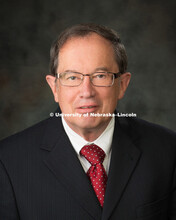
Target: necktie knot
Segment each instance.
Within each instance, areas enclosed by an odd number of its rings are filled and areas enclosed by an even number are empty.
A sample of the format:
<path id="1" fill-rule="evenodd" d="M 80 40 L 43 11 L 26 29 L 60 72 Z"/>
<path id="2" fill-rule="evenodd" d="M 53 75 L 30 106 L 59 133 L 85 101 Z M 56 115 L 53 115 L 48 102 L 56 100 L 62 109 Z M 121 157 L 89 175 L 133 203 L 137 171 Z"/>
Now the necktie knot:
<path id="1" fill-rule="evenodd" d="M 86 145 L 81 149 L 80 154 L 86 158 L 91 164 L 92 165 L 94 165 L 95 167 L 96 164 L 103 163 L 105 157 L 105 153 L 101 148 L 94 144 L 90 144 L 92 145 Z"/>

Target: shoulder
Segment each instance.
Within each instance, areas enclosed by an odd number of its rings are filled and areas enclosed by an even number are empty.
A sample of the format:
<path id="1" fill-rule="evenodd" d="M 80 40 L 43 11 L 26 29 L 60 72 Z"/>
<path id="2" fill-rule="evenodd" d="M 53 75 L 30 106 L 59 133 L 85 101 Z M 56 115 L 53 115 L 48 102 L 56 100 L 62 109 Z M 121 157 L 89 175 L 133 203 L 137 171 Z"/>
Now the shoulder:
<path id="1" fill-rule="evenodd" d="M 119 118 L 118 120 L 121 128 L 136 144 L 139 148 L 144 149 L 158 150 L 159 149 L 165 151 L 175 152 L 176 155 L 176 133 L 173 131 L 162 126 L 152 123 L 146 121 L 138 118 Z"/>
<path id="2" fill-rule="evenodd" d="M 175 169 L 176 159 L 176 134 L 175 132 L 168 129 L 159 125 L 148 122 L 147 121 L 136 118 L 118 118 L 121 129 L 126 136 L 126 138 L 130 140 L 131 146 L 131 147 L 135 147 L 141 153 L 140 162 L 146 167 L 150 166 L 151 168 L 151 173 L 155 165 L 158 170 L 163 170 L 161 171 L 167 170 L 167 172 L 173 171 Z M 168 167 L 168 169 L 164 168 Z"/>
<path id="3" fill-rule="evenodd" d="M 9 144 L 14 142 L 14 141 L 26 139 L 29 135 L 31 136 L 33 134 L 41 133 L 41 129 L 46 125 L 44 124 L 47 124 L 48 119 L 45 120 L 40 122 L 25 129 L 24 130 L 14 134 L 6 138 L 5 138 L 2 140 L 0 142 L 1 145 L 8 143 L 9 143 Z"/>
<path id="4" fill-rule="evenodd" d="M 173 131 L 165 127 L 161 126 L 157 124 L 152 123 L 138 118 L 130 118 L 128 121 L 129 124 L 131 128 L 132 129 L 139 133 L 140 135 L 144 136 L 148 136 L 164 138 L 171 138 L 175 139 L 176 137 L 176 133 Z"/>
<path id="5" fill-rule="evenodd" d="M 0 141 L 0 158 L 3 154 L 11 152 L 10 153 L 12 156 L 14 152 L 21 152 L 25 149 L 29 148 L 31 149 L 41 145 L 42 141 L 45 136 L 50 135 L 48 131 L 49 130 L 54 130 L 56 125 L 55 120 L 57 119 L 52 118 L 48 118 L 24 130 L 6 138 Z"/>

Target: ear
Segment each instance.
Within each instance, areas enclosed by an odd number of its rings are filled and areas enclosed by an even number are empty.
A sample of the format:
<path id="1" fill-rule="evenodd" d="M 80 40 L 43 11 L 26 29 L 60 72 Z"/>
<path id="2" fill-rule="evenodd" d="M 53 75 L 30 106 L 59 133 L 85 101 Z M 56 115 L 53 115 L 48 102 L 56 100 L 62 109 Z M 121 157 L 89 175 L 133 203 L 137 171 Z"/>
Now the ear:
<path id="1" fill-rule="evenodd" d="M 131 74 L 129 72 L 125 72 L 127 73 L 124 73 L 120 76 L 119 81 L 120 79 L 119 85 L 120 83 L 119 87 L 120 85 L 118 99 L 122 99 L 129 84 L 131 78 Z"/>
<path id="2" fill-rule="evenodd" d="M 56 82 L 57 84 L 56 79 L 57 78 L 51 75 L 47 75 L 46 78 L 46 80 L 52 91 L 54 96 L 55 102 L 58 102 L 58 94 L 57 91 L 58 93 L 57 88 Z"/>

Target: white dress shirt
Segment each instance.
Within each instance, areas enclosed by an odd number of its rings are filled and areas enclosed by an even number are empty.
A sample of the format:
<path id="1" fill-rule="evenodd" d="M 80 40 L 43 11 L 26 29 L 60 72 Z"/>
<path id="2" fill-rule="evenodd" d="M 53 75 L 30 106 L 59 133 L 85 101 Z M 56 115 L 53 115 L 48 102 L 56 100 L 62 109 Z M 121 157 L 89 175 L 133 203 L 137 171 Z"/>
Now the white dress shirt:
<path id="1" fill-rule="evenodd" d="M 104 131 L 97 139 L 92 142 L 89 142 L 84 139 L 70 128 L 63 117 L 62 116 L 62 120 L 63 126 L 68 137 L 73 147 L 76 152 L 81 164 L 82 164 L 84 170 L 87 172 L 91 165 L 86 159 L 86 158 L 80 155 L 80 150 L 81 150 L 83 146 L 92 144 L 93 143 L 97 145 L 104 150 L 104 151 L 106 155 L 104 160 L 103 165 L 105 169 L 107 174 L 108 174 L 110 162 L 111 154 L 111 147 L 114 129 L 115 121 L 114 117 L 111 119 L 108 125 Z"/>

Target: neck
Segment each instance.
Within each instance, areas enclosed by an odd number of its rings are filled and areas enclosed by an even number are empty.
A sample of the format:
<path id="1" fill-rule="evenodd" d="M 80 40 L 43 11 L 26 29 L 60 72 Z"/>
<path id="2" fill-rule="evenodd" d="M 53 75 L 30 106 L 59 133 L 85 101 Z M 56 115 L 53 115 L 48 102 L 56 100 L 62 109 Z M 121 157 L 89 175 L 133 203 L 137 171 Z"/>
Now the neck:
<path id="1" fill-rule="evenodd" d="M 103 132 L 105 129 L 102 131 L 98 131 L 98 133 L 95 129 L 95 131 L 91 130 L 87 130 L 87 129 L 84 131 L 76 132 L 75 130 L 75 132 L 85 139 L 86 141 L 91 142 L 95 141 Z"/>
<path id="2" fill-rule="evenodd" d="M 90 142 L 92 142 L 96 140 L 104 131 L 108 125 L 110 121 L 109 119 L 105 124 L 105 122 L 96 127 L 92 128 L 82 128 L 75 126 L 74 126 L 67 121 L 66 122 L 69 127 L 75 132 L 87 141 Z"/>

